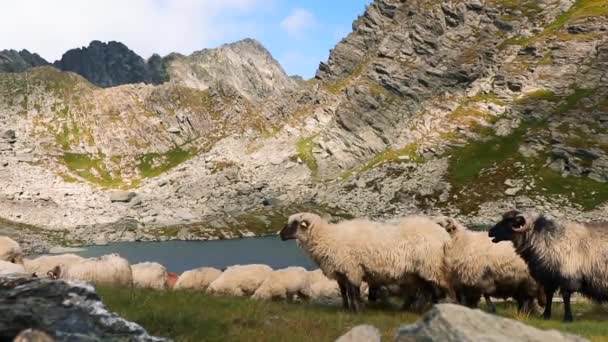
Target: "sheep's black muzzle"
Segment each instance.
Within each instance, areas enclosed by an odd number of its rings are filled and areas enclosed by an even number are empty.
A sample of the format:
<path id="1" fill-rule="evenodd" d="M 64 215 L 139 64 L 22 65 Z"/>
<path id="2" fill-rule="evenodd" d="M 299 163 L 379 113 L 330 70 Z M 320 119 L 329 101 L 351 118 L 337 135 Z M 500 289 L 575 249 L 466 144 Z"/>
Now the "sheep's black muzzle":
<path id="1" fill-rule="evenodd" d="M 292 224 L 286 224 L 280 232 L 280 236 L 282 241 L 290 240 L 292 239 L 296 239 L 296 234 L 298 226 L 297 222 L 293 222 Z"/>

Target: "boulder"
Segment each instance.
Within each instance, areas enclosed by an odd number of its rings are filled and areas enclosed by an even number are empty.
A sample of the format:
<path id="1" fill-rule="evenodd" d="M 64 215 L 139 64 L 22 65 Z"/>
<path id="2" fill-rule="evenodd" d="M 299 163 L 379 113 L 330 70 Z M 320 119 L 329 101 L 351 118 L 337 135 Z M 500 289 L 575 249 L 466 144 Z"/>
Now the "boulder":
<path id="1" fill-rule="evenodd" d="M 109 197 L 111 202 L 130 202 L 132 198 L 133 198 L 137 195 L 133 192 L 132 192 L 121 190 L 118 190 L 110 192 Z"/>
<path id="2" fill-rule="evenodd" d="M 478 309 L 473 310 L 460 305 L 448 304 L 438 304 L 418 322 L 412 325 L 402 327 L 397 334 L 396 341 L 403 342 L 423 341 L 466 342 L 484 341 L 488 342 L 533 341 L 542 342 L 546 341 L 559 342 L 571 341 L 582 342 L 587 340 L 577 336 L 566 334 L 553 330 L 546 331 L 531 327 L 517 321 L 486 313 Z"/>
<path id="3" fill-rule="evenodd" d="M 379 331 L 376 327 L 369 325 L 360 325 L 353 328 L 345 334 L 338 338 L 335 342 L 381 342 L 381 336 Z"/>
<path id="4" fill-rule="evenodd" d="M 108 311 L 92 287 L 83 283 L 69 282 L 58 280 L 31 278 L 0 278 L 0 340 L 4 341 L 13 339 L 24 330 L 33 329 L 47 333 L 57 341 L 169 341 L 151 336 L 140 326 Z"/>

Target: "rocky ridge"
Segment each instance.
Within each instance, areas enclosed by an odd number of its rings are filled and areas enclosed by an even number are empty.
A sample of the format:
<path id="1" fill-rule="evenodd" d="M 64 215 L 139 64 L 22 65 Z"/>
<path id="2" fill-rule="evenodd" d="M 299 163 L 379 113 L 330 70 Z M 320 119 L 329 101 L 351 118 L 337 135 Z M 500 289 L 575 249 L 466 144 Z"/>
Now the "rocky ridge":
<path id="1" fill-rule="evenodd" d="M 245 42 L 242 47 L 253 55 L 234 53 L 231 44 L 222 58 L 211 58 L 215 52 L 194 53 L 190 61 L 175 56 L 176 67 L 168 69 L 171 81 L 160 86 L 131 85 L 99 90 L 76 76 L 38 68 L 9 80 L 3 75 L 4 84 L 22 81 L 28 96 L 19 94 L 16 86 L 0 87 L 0 149 L 4 149 L 0 162 L 4 167 L 0 188 L 0 217 L 66 231 L 66 239 L 90 242 L 101 236 L 101 240 L 173 238 L 200 239 L 276 232 L 280 220 L 298 204 L 317 211 L 383 219 L 411 213 L 450 214 L 472 225 L 489 224 L 503 211 L 513 207 L 532 208 L 570 219 L 589 220 L 608 219 L 607 151 L 608 40 L 607 2 L 584 0 L 503 1 L 415 1 L 377 0 L 354 22 L 353 31 L 332 52 L 328 61 L 320 65 L 316 79 L 298 83 L 285 76 L 266 54 L 256 52 L 257 44 Z M 255 85 L 240 79 L 259 68 L 275 71 L 285 79 L 254 77 Z M 134 193 L 117 202 L 111 189 L 122 188 Z M 221 68 L 240 71 L 218 82 Z M 130 227 L 124 235 L 112 227 L 123 227 L 126 221 Z M 194 69 L 196 80 L 185 77 Z M 245 69 L 249 59 L 257 67 Z M 66 98 L 65 93 L 86 95 Z"/>
<path id="2" fill-rule="evenodd" d="M 34 67 L 47 65 L 49 63 L 41 57 L 37 53 L 32 53 L 27 50 L 15 51 L 17 50 L 2 50 L 0 53 L 0 72 L 21 72 Z"/>

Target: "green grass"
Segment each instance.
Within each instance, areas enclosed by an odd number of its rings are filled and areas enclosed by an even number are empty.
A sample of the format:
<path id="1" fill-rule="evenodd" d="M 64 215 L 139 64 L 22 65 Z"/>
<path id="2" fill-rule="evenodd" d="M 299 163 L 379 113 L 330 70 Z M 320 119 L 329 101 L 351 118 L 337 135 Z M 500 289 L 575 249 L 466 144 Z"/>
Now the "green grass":
<path id="1" fill-rule="evenodd" d="M 104 188 L 120 188 L 125 186 L 123 179 L 118 175 L 113 175 L 105 166 L 103 156 L 93 156 L 88 154 L 64 153 L 63 158 L 63 162 L 72 173 L 77 175 L 89 182 L 93 184 L 98 185 Z"/>
<path id="2" fill-rule="evenodd" d="M 315 157 L 312 151 L 314 143 L 313 141 L 316 136 L 311 137 L 299 140 L 296 144 L 296 149 L 298 156 L 307 166 L 311 171 L 314 177 L 317 175 L 318 169 L 318 165 Z"/>
<path id="3" fill-rule="evenodd" d="M 195 155 L 195 151 L 182 149 L 181 147 L 177 147 L 163 154 L 156 153 L 150 153 L 139 156 L 139 162 L 137 166 L 140 172 L 140 175 L 144 178 L 148 178 L 157 176 L 169 170 L 193 157 Z"/>
<path id="4" fill-rule="evenodd" d="M 371 324 L 381 331 L 385 340 L 392 340 L 399 327 L 415 322 L 421 317 L 416 314 L 399 310 L 396 304 L 369 305 L 363 313 L 353 314 L 342 310 L 339 306 L 304 303 L 293 303 L 262 301 L 254 301 L 246 298 L 214 297 L 200 293 L 184 291 L 160 291 L 136 289 L 99 288 L 98 292 L 108 307 L 122 316 L 140 324 L 153 335 L 170 337 L 178 341 L 332 341 L 358 324 Z M 573 309 L 576 315 L 574 323 L 568 324 L 561 323 L 562 304 L 554 304 L 554 318 L 549 321 L 544 321 L 535 315 L 529 317 L 517 314 L 515 306 L 511 303 L 498 304 L 498 313 L 505 316 L 542 329 L 555 329 L 584 336 L 594 341 L 608 341 L 608 312 L 604 309 L 586 303 L 574 304 Z"/>
<path id="5" fill-rule="evenodd" d="M 387 163 L 404 162 L 421 162 L 421 157 L 417 154 L 418 144 L 412 143 L 398 150 L 389 149 L 376 155 L 369 161 L 362 166 L 361 167 L 353 168 L 343 173 L 340 177 L 342 179 L 348 179 L 353 175 L 359 173 L 363 173 Z M 409 157 L 401 161 L 400 157 Z"/>
<path id="6" fill-rule="evenodd" d="M 532 102 L 537 102 L 542 100 L 552 102 L 559 102 L 561 98 L 554 93 L 553 91 L 545 89 L 542 89 L 524 94 L 521 98 L 517 99 L 515 102 L 519 104 L 526 104 Z"/>

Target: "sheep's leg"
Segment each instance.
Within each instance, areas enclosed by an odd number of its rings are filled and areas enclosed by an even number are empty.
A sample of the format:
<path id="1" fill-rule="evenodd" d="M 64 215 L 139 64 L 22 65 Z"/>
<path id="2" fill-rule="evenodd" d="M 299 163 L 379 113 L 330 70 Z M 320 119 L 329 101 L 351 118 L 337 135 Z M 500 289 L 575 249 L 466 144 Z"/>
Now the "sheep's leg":
<path id="1" fill-rule="evenodd" d="M 342 299 L 343 308 L 347 310 L 350 309 L 347 290 L 348 292 L 346 281 L 341 277 L 339 277 L 337 282 L 338 282 L 339 287 Z"/>
<path id="2" fill-rule="evenodd" d="M 362 301 L 360 293 L 360 287 L 355 285 L 352 283 L 348 282 L 347 285 L 351 307 L 351 310 L 355 312 L 359 312 L 361 309 L 362 305 Z"/>
<path id="3" fill-rule="evenodd" d="M 546 302 L 545 309 L 543 313 L 543 318 L 547 320 L 551 318 L 551 311 L 553 298 L 555 290 L 556 289 L 553 289 L 545 288 L 545 294 Z"/>
<path id="4" fill-rule="evenodd" d="M 573 321 L 573 317 L 571 309 L 571 295 L 572 291 L 563 289 L 561 290 L 564 304 L 564 321 L 567 322 L 571 322 Z"/>
<path id="5" fill-rule="evenodd" d="M 487 306 L 488 306 L 489 312 L 494 313 L 496 313 L 496 305 L 492 302 L 491 298 L 488 294 L 484 294 L 484 298 Z"/>

